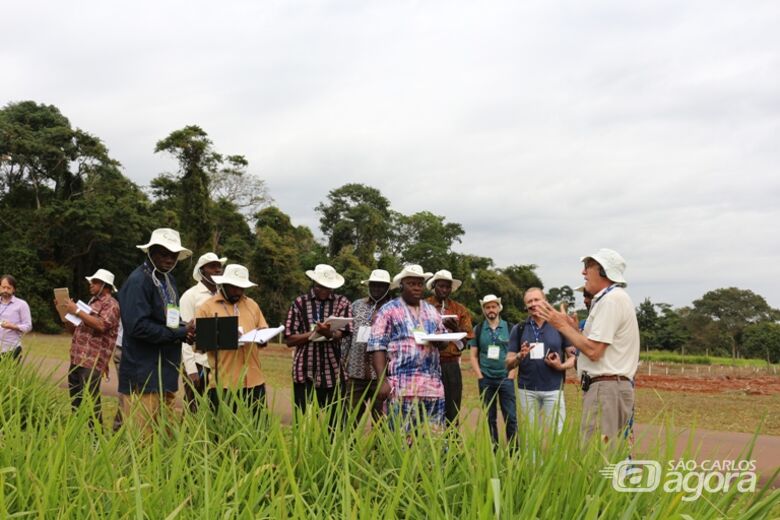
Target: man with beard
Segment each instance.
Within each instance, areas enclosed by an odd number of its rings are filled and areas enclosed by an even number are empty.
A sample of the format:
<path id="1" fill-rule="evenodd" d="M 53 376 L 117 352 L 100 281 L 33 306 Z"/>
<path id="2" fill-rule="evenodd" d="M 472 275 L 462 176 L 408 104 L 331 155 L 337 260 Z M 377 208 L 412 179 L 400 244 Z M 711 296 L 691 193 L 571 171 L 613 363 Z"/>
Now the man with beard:
<path id="1" fill-rule="evenodd" d="M 517 420 L 514 377 L 516 370 L 507 370 L 506 361 L 509 350 L 509 338 L 511 326 L 499 316 L 503 308 L 501 299 L 495 295 L 489 294 L 479 301 L 486 319 L 475 328 L 475 336 L 469 343 L 471 350 L 470 362 L 478 379 L 479 391 L 484 405 L 488 411 L 487 417 L 489 428 L 494 444 L 498 444 L 497 406 L 500 405 L 506 428 L 507 441 L 511 442 L 517 433 Z"/>
<path id="2" fill-rule="evenodd" d="M 348 409 L 357 409 L 356 421 L 361 419 L 365 405 L 370 409 L 375 420 L 382 414 L 384 402 L 376 398 L 377 388 L 376 381 L 377 377 L 366 350 L 372 324 L 378 311 L 390 298 L 390 275 L 386 270 L 376 269 L 371 274 L 368 280 L 361 282 L 368 285 L 369 297 L 356 300 L 352 303 L 353 324 L 351 340 L 346 345 L 343 364 L 347 377 L 345 394 L 348 400 Z"/>
<path id="3" fill-rule="evenodd" d="M 388 413 L 393 424 L 398 423 L 407 432 L 416 427 L 421 419 L 426 419 L 434 426 L 438 428 L 444 424 L 444 391 L 441 379 L 439 348 L 444 348 L 445 344 L 427 342 L 421 339 L 421 335 L 446 332 L 440 316 L 435 307 L 422 299 L 425 279 L 431 276 L 418 265 L 408 265 L 394 277 L 391 288 L 401 287 L 401 295 L 384 305 L 378 313 L 372 326 L 367 350 L 372 356 L 372 364 L 379 381 L 378 400 L 388 399 Z"/>
<path id="4" fill-rule="evenodd" d="M 228 258 L 219 258 L 214 252 L 208 252 L 199 258 L 193 270 L 193 279 L 198 283 L 186 291 L 181 297 L 180 303 L 182 320 L 188 322 L 196 317 L 198 307 L 215 295 L 217 288 L 212 277 L 222 275 L 224 264 Z M 185 398 L 191 412 L 197 412 L 197 396 L 202 395 L 207 387 L 210 368 L 207 355 L 201 352 L 196 352 L 197 348 L 186 343 L 182 343 L 182 363 L 186 378 L 184 382 Z"/>
<path id="5" fill-rule="evenodd" d="M 266 346 L 253 343 L 243 343 L 235 350 L 208 351 L 209 364 L 212 368 L 212 376 L 210 380 L 209 396 L 215 410 L 227 391 L 237 393 L 256 413 L 265 402 L 266 396 L 265 377 L 261 369 L 259 347 Z M 224 275 L 213 275 L 213 281 L 218 287 L 217 293 L 199 307 L 196 314 L 198 318 L 238 316 L 239 335 L 258 329 L 269 327 L 261 310 L 255 301 L 245 295 L 245 289 L 257 285 L 249 280 L 249 274 L 246 267 L 236 264 L 225 266 Z"/>
<path id="6" fill-rule="evenodd" d="M 170 274 L 179 260 L 189 257 L 193 252 L 182 247 L 179 232 L 168 228 L 160 228 L 153 231 L 149 243 L 137 247 L 146 253 L 147 259 L 130 274 L 118 295 L 123 329 L 123 349 L 119 372 L 119 392 L 129 397 L 125 399 L 125 418 L 136 424 L 146 433 L 151 433 L 151 421 L 157 420 L 161 414 L 164 406 L 170 410 L 178 387 L 178 378 L 181 360 L 181 341 L 193 342 L 194 336 L 194 320 L 185 324 L 181 322 L 178 304 L 178 294 L 174 279 Z"/>
<path id="7" fill-rule="evenodd" d="M 443 317 L 442 321 L 448 332 L 465 332 L 466 336 L 462 341 L 450 342 L 440 353 L 441 370 L 445 399 L 445 417 L 448 425 L 457 424 L 457 417 L 460 409 L 462 397 L 461 351 L 474 336 L 470 311 L 466 307 L 450 298 L 451 294 L 461 286 L 461 280 L 453 279 L 451 272 L 447 270 L 439 270 L 427 283 L 427 288 L 434 292 L 426 301 L 436 308 Z"/>

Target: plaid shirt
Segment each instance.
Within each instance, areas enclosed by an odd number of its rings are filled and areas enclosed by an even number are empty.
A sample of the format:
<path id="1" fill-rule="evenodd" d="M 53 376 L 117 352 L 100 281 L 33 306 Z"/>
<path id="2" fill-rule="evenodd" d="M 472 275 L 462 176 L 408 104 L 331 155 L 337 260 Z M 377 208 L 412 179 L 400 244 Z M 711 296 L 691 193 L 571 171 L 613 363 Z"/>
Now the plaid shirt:
<path id="1" fill-rule="evenodd" d="M 361 298 L 352 303 L 352 312 L 354 319 L 352 326 L 353 333 L 350 341 L 345 346 L 343 364 L 348 378 L 353 379 L 376 380 L 376 374 L 371 364 L 370 356 L 366 352 L 367 343 L 358 343 L 357 338 L 359 328 L 363 326 L 370 326 L 371 322 L 376 310 L 374 304 L 370 303 L 368 298 Z"/>
<path id="2" fill-rule="evenodd" d="M 341 340 L 329 341 L 311 342 L 295 347 L 292 369 L 293 383 L 304 383 L 311 380 L 317 388 L 334 388 L 344 377 L 341 364 Z M 293 335 L 311 332 L 315 323 L 320 322 L 329 316 L 346 317 L 352 317 L 351 303 L 346 297 L 332 293 L 330 297 L 324 301 L 316 300 L 313 289 L 295 299 L 288 312 L 285 324 L 285 337 Z M 345 337 L 350 334 L 351 329 L 348 325 L 343 331 Z"/>
<path id="3" fill-rule="evenodd" d="M 387 373 L 387 379 L 393 391 L 393 397 L 411 397 L 442 398 L 444 394 L 441 378 L 440 358 L 438 349 L 430 345 L 418 345 L 415 341 L 413 332 L 416 327 L 421 327 L 427 333 L 442 333 L 446 332 L 438 312 L 433 306 L 423 300 L 420 301 L 420 314 L 418 323 L 406 305 L 400 297 L 385 304 L 378 313 L 373 324 L 367 348 L 367 352 L 387 351 L 389 359 Z"/>
<path id="4" fill-rule="evenodd" d="M 70 352 L 71 365 L 86 368 L 94 369 L 102 373 L 107 373 L 109 363 L 115 344 L 118 332 L 120 320 L 120 309 L 117 300 L 109 295 L 91 298 L 89 304 L 92 309 L 91 315 L 98 317 L 104 325 L 105 332 L 101 332 L 84 324 L 77 326 L 73 334 Z"/>

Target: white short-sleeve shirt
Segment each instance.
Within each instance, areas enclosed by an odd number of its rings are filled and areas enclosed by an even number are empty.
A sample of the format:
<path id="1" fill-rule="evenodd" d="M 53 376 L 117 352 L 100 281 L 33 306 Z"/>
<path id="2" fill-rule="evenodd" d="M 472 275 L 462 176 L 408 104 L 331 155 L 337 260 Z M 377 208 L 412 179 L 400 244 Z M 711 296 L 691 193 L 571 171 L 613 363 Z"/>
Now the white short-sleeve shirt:
<path id="1" fill-rule="evenodd" d="M 638 324 L 633 302 L 625 290 L 620 287 L 615 287 L 599 298 L 602 293 L 595 295 L 594 304 L 586 322 L 583 333 L 588 339 L 608 344 L 604 354 L 600 360 L 595 362 L 582 355 L 578 357 L 577 366 L 579 375 L 586 371 L 591 377 L 603 375 L 620 375 L 633 379 L 637 370 L 640 351 L 640 338 Z"/>

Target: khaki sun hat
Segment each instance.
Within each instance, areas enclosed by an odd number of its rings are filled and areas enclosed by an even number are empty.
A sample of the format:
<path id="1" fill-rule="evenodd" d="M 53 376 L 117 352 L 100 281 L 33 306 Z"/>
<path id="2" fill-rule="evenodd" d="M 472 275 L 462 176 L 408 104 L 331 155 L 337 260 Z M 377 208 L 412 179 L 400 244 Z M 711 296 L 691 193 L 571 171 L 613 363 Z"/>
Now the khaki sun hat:
<path id="1" fill-rule="evenodd" d="M 103 269 L 99 269 L 91 276 L 85 277 L 88 282 L 92 283 L 93 280 L 98 280 L 108 285 L 112 288 L 114 292 L 117 292 L 117 289 L 114 284 L 115 277 L 114 274 L 107 270 Z"/>
<path id="2" fill-rule="evenodd" d="M 404 267 L 401 272 L 397 274 L 393 277 L 393 281 L 391 285 L 391 289 L 398 288 L 402 279 L 412 277 L 426 279 L 432 276 L 432 273 L 428 272 L 424 272 L 422 267 L 420 265 L 412 264 Z"/>
<path id="3" fill-rule="evenodd" d="M 457 279 L 453 279 L 451 272 L 447 270 L 439 270 L 427 281 L 426 285 L 429 290 L 432 290 L 434 285 L 437 280 L 446 280 L 452 282 L 452 292 L 455 292 L 462 285 L 462 281 Z"/>
<path id="4" fill-rule="evenodd" d="M 590 258 L 599 263 L 604 270 L 609 280 L 615 283 L 621 284 L 625 286 L 627 282 L 623 275 L 626 267 L 626 263 L 622 256 L 614 250 L 603 248 L 590 255 L 581 257 L 579 261 L 583 262 Z"/>
<path id="5" fill-rule="evenodd" d="M 220 262 L 224 266 L 227 260 L 226 257 L 219 258 L 216 254 L 212 252 L 208 252 L 200 256 L 194 268 L 193 273 L 193 279 L 198 282 L 202 281 L 203 276 L 200 271 L 202 267 L 210 263 L 216 262 Z"/>
<path id="6" fill-rule="evenodd" d="M 305 274 L 312 280 L 322 286 L 327 288 L 334 289 L 341 287 L 345 283 L 345 279 L 339 274 L 336 271 L 332 266 L 325 264 L 318 264 L 314 270 L 307 270 Z"/>
<path id="7" fill-rule="evenodd" d="M 153 231 L 151 235 L 150 241 L 146 244 L 135 246 L 147 253 L 152 245 L 159 245 L 174 253 L 178 253 L 178 260 L 186 259 L 192 255 L 192 251 L 183 247 L 182 248 L 180 235 L 178 231 L 168 228 L 158 228 Z"/>
<path id="8" fill-rule="evenodd" d="M 213 276 L 212 278 L 215 284 L 222 285 L 232 285 L 237 287 L 246 288 L 255 286 L 257 285 L 249 280 L 248 268 L 238 264 L 230 264 L 225 267 L 223 275 L 219 276 Z"/>
<path id="9" fill-rule="evenodd" d="M 484 309 L 484 305 L 488 303 L 493 302 L 497 303 L 499 307 L 499 312 L 503 310 L 502 299 L 493 294 L 489 294 L 485 296 L 480 300 L 480 306 Z"/>
<path id="10" fill-rule="evenodd" d="M 381 269 L 374 269 L 371 273 L 368 279 L 360 282 L 364 285 L 373 282 L 382 283 L 386 283 L 390 284 L 391 280 L 389 272 L 385 270 Z"/>

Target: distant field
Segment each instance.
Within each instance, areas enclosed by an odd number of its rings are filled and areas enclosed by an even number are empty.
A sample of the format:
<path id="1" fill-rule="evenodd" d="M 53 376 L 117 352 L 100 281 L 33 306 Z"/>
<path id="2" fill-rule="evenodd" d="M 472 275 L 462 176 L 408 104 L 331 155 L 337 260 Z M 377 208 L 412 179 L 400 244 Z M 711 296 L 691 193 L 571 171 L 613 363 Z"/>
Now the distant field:
<path id="1" fill-rule="evenodd" d="M 766 360 L 754 359 L 736 359 L 728 357 L 723 357 L 699 355 L 682 355 L 674 352 L 662 351 L 654 351 L 644 352 L 640 352 L 640 360 L 657 362 L 678 363 L 702 365 L 715 365 L 731 367 L 742 367 L 765 368 L 771 370 L 780 371 L 780 365 L 776 364 L 769 364 Z"/>
<path id="2" fill-rule="evenodd" d="M 695 427 L 706 429 L 754 433 L 758 428 L 763 434 L 780 435 L 780 393 L 771 393 L 767 395 L 755 395 L 737 388 L 718 392 L 718 387 L 727 383 L 716 378 L 728 377 L 730 367 L 722 372 L 717 369 L 718 365 L 693 365 L 686 361 L 685 373 L 681 374 L 679 365 L 672 367 L 672 372 L 676 377 L 671 382 L 706 384 L 713 388 L 706 392 L 676 391 L 667 384 L 658 389 L 640 379 L 637 391 L 637 423 L 662 425 L 670 416 L 677 426 Z M 269 387 L 276 389 L 291 390 L 291 350 L 283 345 L 273 344 L 263 351 L 263 367 Z M 30 334 L 24 339 L 25 350 L 33 357 L 67 360 L 70 338 L 66 335 L 48 335 Z M 477 383 L 469 365 L 467 352 L 462 363 L 464 383 L 463 406 L 468 409 L 475 409 L 479 407 Z M 581 395 L 576 385 L 567 384 L 565 388 L 567 410 L 569 417 L 579 417 Z M 747 366 L 733 368 L 734 377 L 749 378 L 754 367 Z M 662 374 L 665 366 L 653 360 L 653 374 Z M 115 404 L 113 399 L 107 399 L 107 417 L 111 416 L 111 411 Z M 644 361 L 639 374 L 646 374 L 648 362 Z M 780 376 L 771 380 L 780 383 Z"/>

